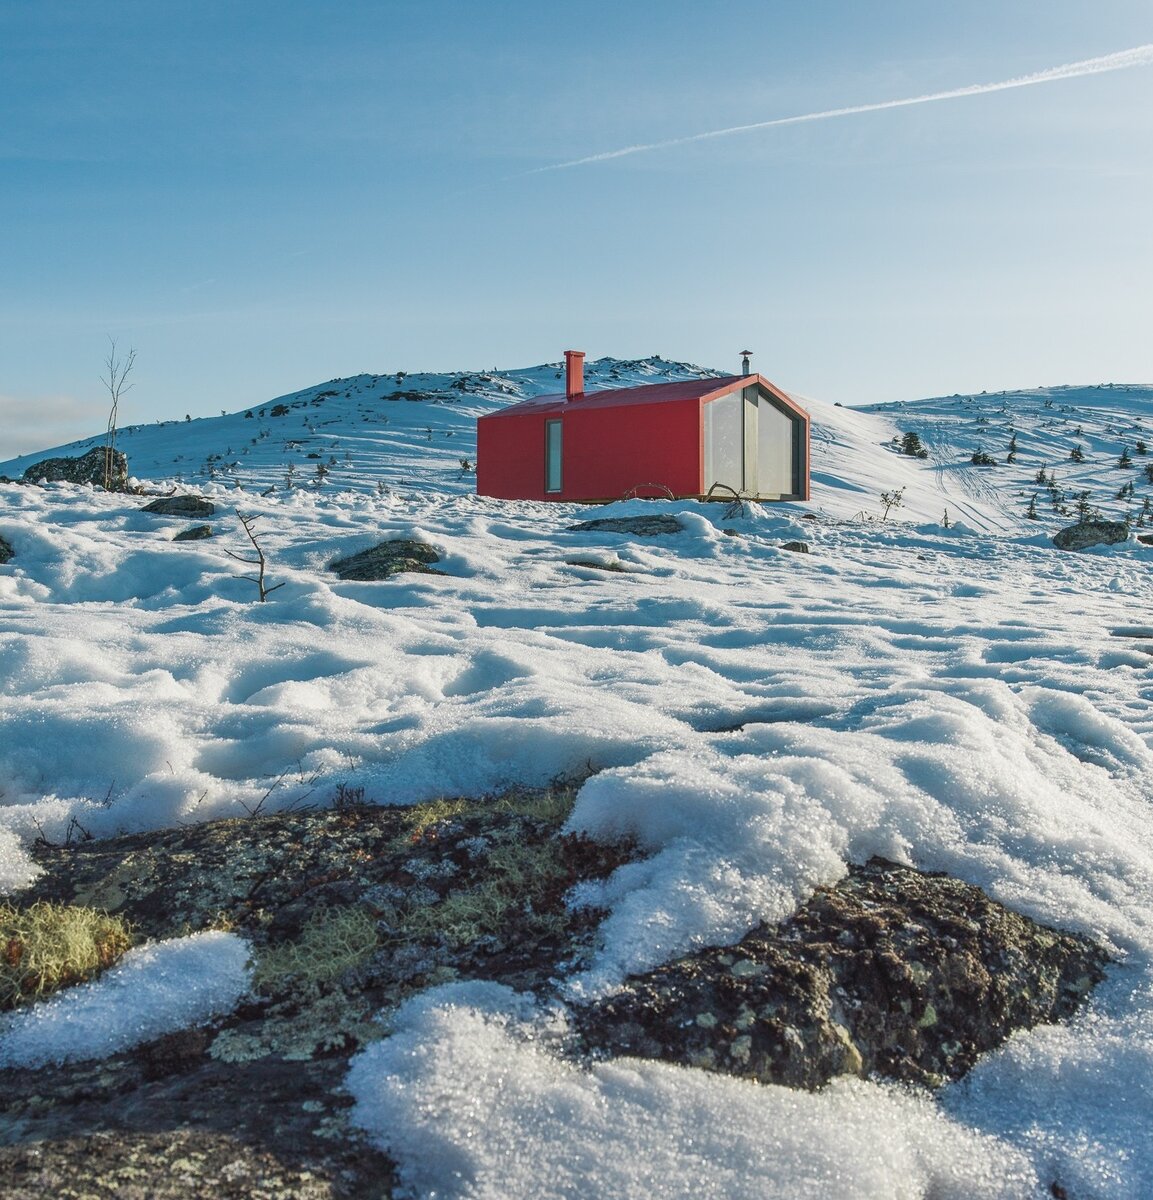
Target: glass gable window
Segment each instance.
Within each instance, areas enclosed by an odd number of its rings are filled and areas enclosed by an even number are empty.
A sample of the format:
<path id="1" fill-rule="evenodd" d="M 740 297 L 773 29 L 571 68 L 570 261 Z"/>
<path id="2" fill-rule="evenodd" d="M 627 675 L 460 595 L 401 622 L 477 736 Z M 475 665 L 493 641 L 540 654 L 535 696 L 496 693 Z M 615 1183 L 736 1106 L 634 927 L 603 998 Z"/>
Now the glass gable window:
<path id="1" fill-rule="evenodd" d="M 795 422 L 763 396 L 759 405 L 759 428 L 757 449 L 758 469 L 758 493 L 768 496 L 783 496 L 794 494 L 797 490 L 794 478 L 795 447 L 799 436 Z"/>
<path id="2" fill-rule="evenodd" d="M 562 491 L 562 432 L 563 426 L 561 420 L 550 420 L 545 422 L 545 493 L 558 493 Z"/>
<path id="3" fill-rule="evenodd" d="M 741 391 L 735 391 L 705 405 L 705 489 L 717 484 L 738 493 L 745 488 L 745 405 Z"/>

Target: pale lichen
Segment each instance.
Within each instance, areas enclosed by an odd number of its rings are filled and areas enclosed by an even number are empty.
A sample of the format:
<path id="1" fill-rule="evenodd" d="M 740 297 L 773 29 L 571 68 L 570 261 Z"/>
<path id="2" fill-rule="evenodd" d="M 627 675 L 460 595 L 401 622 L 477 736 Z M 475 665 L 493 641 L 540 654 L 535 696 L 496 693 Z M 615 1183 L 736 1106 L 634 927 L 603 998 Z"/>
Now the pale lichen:
<path id="1" fill-rule="evenodd" d="M 0 1009 L 9 1009 L 59 989 L 91 978 L 117 961 L 132 943 L 131 931 L 123 920 L 88 907 L 39 902 L 22 909 L 0 903 Z"/>
<path id="2" fill-rule="evenodd" d="M 320 907 L 311 915 L 296 939 L 268 946 L 258 953 L 254 973 L 254 982 L 259 989 L 276 990 L 291 978 L 305 983 L 330 981 L 363 962 L 377 949 L 380 940 L 376 920 L 363 908 L 350 906 L 341 908 Z"/>
<path id="3" fill-rule="evenodd" d="M 236 1029 L 224 1029 L 217 1035 L 208 1051 L 212 1058 L 225 1063 L 246 1063 L 274 1055 L 289 1061 L 308 1061 L 320 1053 L 363 1045 L 383 1037 L 384 1029 L 369 1015 L 369 1005 L 361 997 L 353 998 L 340 990 L 323 990 L 315 982 L 299 990 L 288 999 L 269 1007 L 256 1034 Z"/>

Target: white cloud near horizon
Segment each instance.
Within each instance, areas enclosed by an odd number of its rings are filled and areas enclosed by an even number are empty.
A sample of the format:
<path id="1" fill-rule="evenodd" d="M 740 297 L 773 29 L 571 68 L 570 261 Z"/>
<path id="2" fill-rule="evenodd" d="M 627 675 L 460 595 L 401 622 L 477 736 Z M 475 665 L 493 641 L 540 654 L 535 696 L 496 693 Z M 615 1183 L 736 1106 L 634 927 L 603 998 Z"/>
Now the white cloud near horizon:
<path id="1" fill-rule="evenodd" d="M 524 174 L 533 174 L 566 169 L 617 159 L 633 155 L 777 127 L 980 95 L 1012 89 L 1153 65 L 1153 42 L 1125 50 L 1050 68 L 999 82 L 976 84 L 918 96 L 838 108 L 733 126 L 649 143 L 642 143 L 533 169 Z"/>
<path id="2" fill-rule="evenodd" d="M 0 393 L 0 462 L 41 452 L 83 438 L 103 435 L 108 411 L 101 411 L 99 404 L 67 395 L 15 396 Z"/>

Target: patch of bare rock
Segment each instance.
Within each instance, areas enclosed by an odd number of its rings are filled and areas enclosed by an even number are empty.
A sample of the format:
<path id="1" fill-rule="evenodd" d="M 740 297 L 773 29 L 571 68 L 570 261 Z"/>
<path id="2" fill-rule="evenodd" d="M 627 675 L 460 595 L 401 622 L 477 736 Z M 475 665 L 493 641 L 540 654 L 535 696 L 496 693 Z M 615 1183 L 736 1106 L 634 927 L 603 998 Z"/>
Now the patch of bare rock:
<path id="1" fill-rule="evenodd" d="M 22 477 L 23 483 L 65 482 L 103 486 L 108 482 L 110 491 L 127 491 L 127 458 L 122 452 L 102 447 L 97 447 L 80 456 L 49 458 L 34 464 L 26 469 Z"/>
<path id="2" fill-rule="evenodd" d="M 141 512 L 156 515 L 186 517 L 186 518 L 212 515 L 216 511 L 213 503 L 203 497 L 191 494 L 176 494 L 169 496 L 163 496 L 142 507 Z"/>
<path id="3" fill-rule="evenodd" d="M 1068 1018 L 1102 978 L 1107 957 L 1089 940 L 1046 928 L 995 903 L 976 887 L 876 859 L 851 871 L 838 887 L 819 890 L 792 919 L 775 928 L 759 927 L 734 946 L 707 949 L 630 980 L 620 992 L 576 1014 L 586 1044 L 596 1053 L 662 1059 L 796 1087 L 815 1088 L 842 1074 L 883 1077 L 933 1087 L 962 1076 L 982 1053 L 996 1047 L 1015 1030 Z"/>
<path id="4" fill-rule="evenodd" d="M 1094 521 L 1084 521 L 1060 530 L 1052 539 L 1054 545 L 1059 549 L 1073 551 L 1087 549 L 1096 545 L 1108 545 L 1124 543 L 1129 537 L 1129 527 L 1123 522 L 1098 520 Z"/>
<path id="5" fill-rule="evenodd" d="M 446 573 L 430 565 L 440 561 L 440 556 L 434 548 L 420 541 L 409 539 L 392 539 L 353 555 L 331 562 L 328 568 L 344 581 L 376 581 L 388 579 L 397 574 L 405 572 L 439 575 Z"/>
<path id="6" fill-rule="evenodd" d="M 143 939 L 225 925 L 250 939 L 256 965 L 255 992 L 236 1012 L 214 1026 L 188 1030 L 100 1061 L 0 1074 L 0 1196 L 244 1197 L 365 1199 L 392 1195 L 393 1165 L 352 1127 L 343 1083 L 351 1055 L 388 1031 L 373 1018 L 424 988 L 453 980 L 488 979 L 555 1001 L 567 975 L 591 963 L 602 913 L 568 909 L 564 896 L 581 879 L 601 878 L 639 854 L 632 844 L 603 845 L 562 831 L 572 793 L 518 793 L 474 802 L 448 801 L 408 809 L 364 805 L 360 794 L 341 791 L 332 806 L 97 840 L 78 832 L 68 845 L 39 844 L 34 853 L 45 874 L 12 900 L 23 906 L 39 900 L 85 904 L 125 916 Z M 760 927 L 734 946 L 707 949 L 627 982 L 616 995 L 574 1011 L 576 1057 L 639 1055 L 808 1089 L 845 1072 L 934 1085 L 958 1076 L 1015 1029 L 1067 1018 L 1102 976 L 1106 955 L 1086 940 L 1042 927 L 954 880 L 875 859 L 811 898 L 792 919 L 775 928 Z"/>
<path id="7" fill-rule="evenodd" d="M 568 526 L 567 530 L 571 532 L 593 532 L 600 531 L 627 534 L 642 537 L 654 537 L 684 532 L 684 526 L 676 517 L 668 514 L 645 516 L 595 519 Z"/>

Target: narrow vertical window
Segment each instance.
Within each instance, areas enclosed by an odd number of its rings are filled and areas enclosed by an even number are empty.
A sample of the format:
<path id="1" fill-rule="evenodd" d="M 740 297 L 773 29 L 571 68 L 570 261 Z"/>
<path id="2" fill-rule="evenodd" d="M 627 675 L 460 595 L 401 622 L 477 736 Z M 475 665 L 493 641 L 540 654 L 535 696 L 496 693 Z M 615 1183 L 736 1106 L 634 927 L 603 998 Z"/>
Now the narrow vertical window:
<path id="1" fill-rule="evenodd" d="M 551 420 L 545 422 L 545 493 L 559 493 L 562 489 L 562 420 Z"/>

